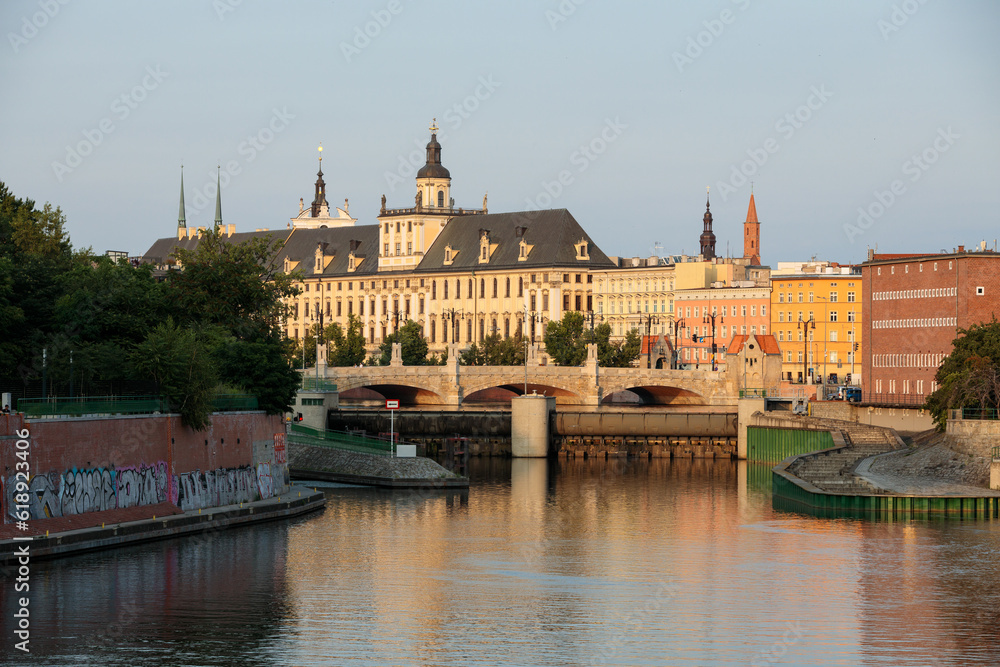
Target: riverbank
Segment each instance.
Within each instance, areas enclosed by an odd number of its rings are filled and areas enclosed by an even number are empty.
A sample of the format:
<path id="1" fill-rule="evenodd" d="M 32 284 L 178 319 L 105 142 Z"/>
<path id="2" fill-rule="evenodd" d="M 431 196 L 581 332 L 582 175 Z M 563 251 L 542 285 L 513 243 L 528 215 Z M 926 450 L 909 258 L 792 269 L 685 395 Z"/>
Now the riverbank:
<path id="1" fill-rule="evenodd" d="M 916 436 L 908 448 L 870 458 L 857 467 L 857 474 L 879 488 L 892 492 L 912 495 L 961 496 L 1000 496 L 1000 491 L 989 490 L 991 459 L 957 452 L 947 447 L 945 434 L 932 431 Z"/>
<path id="2" fill-rule="evenodd" d="M 397 458 L 342 450 L 331 447 L 312 446 L 291 442 L 288 446 L 288 464 L 290 475 L 298 479 L 310 479 L 389 488 L 467 488 L 470 484 L 468 478 L 457 475 L 430 459 L 422 457 Z"/>
<path id="3" fill-rule="evenodd" d="M 237 526 L 283 519 L 321 509 L 325 504 L 325 494 L 302 486 L 292 486 L 288 492 L 265 500 L 183 512 L 170 503 L 28 521 L 27 530 L 21 531 L 13 524 L 5 524 L 0 529 L 0 563 L 13 562 L 17 559 L 16 551 L 28 545 L 32 559 L 59 557 L 83 552 L 187 535 L 208 534 Z M 19 539 L 25 537 L 31 537 L 30 541 Z"/>

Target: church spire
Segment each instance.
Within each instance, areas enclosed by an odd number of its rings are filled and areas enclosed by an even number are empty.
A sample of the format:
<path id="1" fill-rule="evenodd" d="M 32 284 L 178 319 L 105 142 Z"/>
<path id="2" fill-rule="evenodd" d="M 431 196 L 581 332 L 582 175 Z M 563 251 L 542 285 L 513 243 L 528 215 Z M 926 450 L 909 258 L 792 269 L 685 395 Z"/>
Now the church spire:
<path id="1" fill-rule="evenodd" d="M 760 251 L 760 226 L 757 215 L 754 196 L 753 192 L 751 192 L 746 221 L 744 223 L 744 258 L 748 259 L 750 264 L 756 266 L 761 264 Z"/>
<path id="2" fill-rule="evenodd" d="M 705 260 L 710 260 L 716 258 L 715 248 L 716 238 L 712 228 L 713 217 L 710 210 L 710 201 L 708 198 L 709 188 L 706 188 L 706 211 L 703 217 L 704 228 L 700 238 L 700 242 L 701 254 Z"/>
<path id="3" fill-rule="evenodd" d="M 314 199 L 311 205 L 311 217 L 315 218 L 319 217 L 321 207 L 328 204 L 325 195 L 325 181 L 323 180 L 322 163 L 322 144 L 320 144 L 318 149 L 319 155 L 319 162 L 318 177 L 315 183 L 315 192 Z"/>
<path id="4" fill-rule="evenodd" d="M 178 228 L 186 228 L 186 223 L 185 202 L 184 193 L 183 170 L 183 165 L 181 165 L 181 175 L 180 196 L 179 209 Z"/>
<path id="5" fill-rule="evenodd" d="M 222 225 L 221 191 L 221 165 L 219 165 L 217 175 L 217 193 L 215 217 L 215 227 L 217 228 Z"/>

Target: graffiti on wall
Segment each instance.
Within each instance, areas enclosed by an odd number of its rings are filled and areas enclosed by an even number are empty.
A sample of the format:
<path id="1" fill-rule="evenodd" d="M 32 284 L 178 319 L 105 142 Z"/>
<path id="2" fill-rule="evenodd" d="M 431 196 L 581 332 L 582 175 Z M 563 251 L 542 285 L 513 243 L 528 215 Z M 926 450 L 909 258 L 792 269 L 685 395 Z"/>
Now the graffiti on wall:
<path id="1" fill-rule="evenodd" d="M 270 464 L 260 464 L 256 469 L 250 465 L 237 468 L 221 469 L 207 472 L 195 471 L 178 475 L 178 506 L 183 510 L 200 509 L 252 501 L 273 496 L 273 484 L 270 480 Z M 262 483 L 262 474 L 266 477 Z"/>
<path id="2" fill-rule="evenodd" d="M 54 472 L 36 475 L 29 480 L 29 497 L 28 508 L 30 519 L 40 519 L 161 503 L 167 501 L 175 502 L 182 510 L 201 509 L 269 498 L 275 495 L 276 483 L 272 475 L 272 465 L 268 463 L 202 472 L 198 470 L 171 477 L 165 462 L 155 464 L 113 468 L 71 469 L 59 474 Z M 18 518 L 14 515 L 14 500 L 11 496 L 16 481 L 13 476 L 0 486 L 7 511 L 1 521 L 10 523 Z M 287 467 L 278 465 L 277 472 L 283 472 L 283 482 L 287 485 Z"/>
<path id="3" fill-rule="evenodd" d="M 170 478 L 165 461 L 153 464 L 119 468 L 69 469 L 62 474 L 52 473 L 36 475 L 29 480 L 29 494 L 28 511 L 31 519 L 42 519 L 144 505 L 156 504 L 170 499 Z M 13 499 L 7 497 L 8 513 L 4 521 L 14 520 Z M 14 488 L 12 477 L 7 488 Z"/>

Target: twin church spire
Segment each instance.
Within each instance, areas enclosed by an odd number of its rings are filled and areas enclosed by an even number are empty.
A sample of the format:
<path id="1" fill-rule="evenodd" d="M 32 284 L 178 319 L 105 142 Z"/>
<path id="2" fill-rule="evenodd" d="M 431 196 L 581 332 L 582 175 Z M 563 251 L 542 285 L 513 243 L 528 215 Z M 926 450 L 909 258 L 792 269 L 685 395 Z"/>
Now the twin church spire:
<path id="1" fill-rule="evenodd" d="M 217 228 L 221 226 L 223 221 L 222 217 L 221 196 L 221 164 L 217 168 L 216 200 L 214 225 Z M 187 229 L 184 186 L 183 165 L 181 165 L 181 176 L 179 206 L 178 229 Z"/>

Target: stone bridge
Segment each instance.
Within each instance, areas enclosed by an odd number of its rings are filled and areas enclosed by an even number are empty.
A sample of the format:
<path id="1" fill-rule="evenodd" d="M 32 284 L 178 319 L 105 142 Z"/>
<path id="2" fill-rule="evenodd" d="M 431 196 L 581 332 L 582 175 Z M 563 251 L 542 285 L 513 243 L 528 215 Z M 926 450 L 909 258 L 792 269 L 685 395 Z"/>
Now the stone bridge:
<path id="1" fill-rule="evenodd" d="M 535 356 L 530 357 L 527 366 L 462 366 L 458 364 L 458 348 L 450 350 L 446 366 L 403 366 L 397 353 L 389 367 L 326 367 L 326 378 L 335 381 L 340 393 L 362 388 L 372 390 L 387 398 L 400 400 L 402 405 L 444 405 L 456 407 L 478 392 L 495 388 L 505 389 L 519 395 L 534 392 L 556 397 L 557 405 L 597 406 L 615 393 L 627 390 L 637 394 L 645 404 L 736 405 L 738 390 L 725 371 L 598 367 L 594 349 L 583 366 L 567 367 L 538 364 Z"/>

